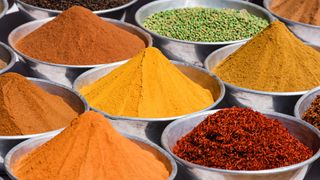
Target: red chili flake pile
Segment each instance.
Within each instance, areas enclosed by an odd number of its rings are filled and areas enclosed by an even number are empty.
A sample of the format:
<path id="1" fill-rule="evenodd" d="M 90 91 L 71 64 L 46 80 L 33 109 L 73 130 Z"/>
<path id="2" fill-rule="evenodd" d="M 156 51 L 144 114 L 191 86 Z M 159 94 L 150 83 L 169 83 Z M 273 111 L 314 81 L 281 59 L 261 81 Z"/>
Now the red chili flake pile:
<path id="1" fill-rule="evenodd" d="M 214 114 L 209 116 L 189 133 L 186 136 L 179 140 L 173 150 L 174 154 L 183 159 L 190 162 L 208 167 L 232 170 L 259 170 L 276 168 L 290 165 L 298 163 L 310 158 L 313 154 L 312 150 L 304 145 L 298 140 L 289 134 L 288 130 L 276 119 L 270 119 L 259 113 L 247 108 L 237 108 L 236 107 L 221 110 Z"/>
<path id="2" fill-rule="evenodd" d="M 311 104 L 311 105 L 306 112 L 304 112 L 302 119 L 311 124 L 317 128 L 320 129 L 320 95 L 318 95 L 313 101 Z"/>

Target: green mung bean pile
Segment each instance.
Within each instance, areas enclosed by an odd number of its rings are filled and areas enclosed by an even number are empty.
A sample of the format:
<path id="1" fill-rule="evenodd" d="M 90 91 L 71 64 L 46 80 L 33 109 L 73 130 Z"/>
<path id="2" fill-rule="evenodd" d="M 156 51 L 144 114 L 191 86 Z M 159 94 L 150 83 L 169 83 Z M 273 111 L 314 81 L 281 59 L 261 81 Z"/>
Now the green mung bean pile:
<path id="1" fill-rule="evenodd" d="M 182 40 L 198 42 L 220 42 L 238 40 L 249 38 L 257 34 L 268 25 L 268 21 L 262 18 L 252 15 L 245 10 L 225 9 L 220 9 L 195 7 L 196 8 L 187 8 L 168 10 L 156 13 L 146 18 L 144 22 L 144 27 L 154 32 L 167 37 Z"/>

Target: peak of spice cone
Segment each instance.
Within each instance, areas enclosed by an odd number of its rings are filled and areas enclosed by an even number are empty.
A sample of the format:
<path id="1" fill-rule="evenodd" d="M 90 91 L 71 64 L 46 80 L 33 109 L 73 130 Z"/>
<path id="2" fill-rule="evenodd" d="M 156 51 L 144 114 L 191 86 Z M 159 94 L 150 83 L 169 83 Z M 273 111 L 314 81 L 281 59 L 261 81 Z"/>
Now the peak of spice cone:
<path id="1" fill-rule="evenodd" d="M 191 80 L 186 76 L 174 65 L 156 48 L 150 47 L 144 50 L 124 64 L 92 84 L 82 88 L 80 91 L 92 107 L 101 110 L 110 114 L 119 116 L 142 117 L 149 118 L 153 117 L 158 118 L 165 117 L 169 117 L 187 114 L 204 109 L 211 105 L 214 101 L 211 92 Z"/>
<path id="2" fill-rule="evenodd" d="M 270 119 L 260 113 L 247 108 L 238 108 L 234 107 L 221 110 L 209 116 L 190 132 L 179 140 L 173 150 L 176 155 L 183 159 L 193 163 L 209 167 L 232 170 L 261 170 L 270 169 L 297 164 L 310 158 L 313 154 L 312 150 L 289 133 L 288 129 L 283 126 L 277 119 Z"/>
<path id="3" fill-rule="evenodd" d="M 100 18 L 89 10 L 79 6 L 75 6 L 65 11 L 53 20 L 45 24 L 25 37 L 18 41 L 15 45 L 17 49 L 28 56 L 42 61 L 46 61 L 51 63 L 71 65 L 85 65 L 104 64 L 127 59 L 132 57 L 145 47 L 145 43 L 137 36 L 114 25 Z"/>
<path id="4" fill-rule="evenodd" d="M 272 11 L 276 14 L 282 17 L 295 21 L 313 25 L 320 26 L 320 1 L 318 0 L 272 0 L 271 4 L 270 6 Z"/>
<path id="5" fill-rule="evenodd" d="M 58 135 L 46 143 L 20 159 L 14 166 L 14 174 L 21 180 L 39 180 L 45 179 L 49 180 L 80 179 L 105 179 L 116 180 L 120 179 L 141 180 L 163 180 L 168 178 L 169 173 L 164 164 L 157 159 L 153 154 L 141 148 L 135 143 L 119 134 L 112 126 L 109 121 L 99 114 L 91 111 L 83 114 L 72 121 L 71 125 Z"/>
<path id="6" fill-rule="evenodd" d="M 7 73 L 0 76 L 0 135 L 10 136 L 17 135 L 21 135 L 41 133 L 58 129 L 66 126 L 78 115 L 61 97 L 50 94 L 20 75 L 15 73 Z"/>
<path id="7" fill-rule="evenodd" d="M 279 21 L 275 21 L 263 31 L 217 65 L 212 71 L 224 81 L 240 87 L 256 90 L 276 92 L 293 92 L 309 90 L 320 85 L 320 53 L 311 47 L 308 46 L 298 39 L 286 28 L 284 24 Z"/>

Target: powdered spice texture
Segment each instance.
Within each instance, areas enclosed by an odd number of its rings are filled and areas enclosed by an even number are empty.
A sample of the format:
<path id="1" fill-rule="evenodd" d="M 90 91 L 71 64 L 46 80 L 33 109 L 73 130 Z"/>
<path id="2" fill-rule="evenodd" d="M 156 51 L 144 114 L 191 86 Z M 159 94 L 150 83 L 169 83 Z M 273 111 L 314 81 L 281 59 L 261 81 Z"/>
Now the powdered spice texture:
<path id="1" fill-rule="evenodd" d="M 7 73 L 0 76 L 0 135 L 9 136 L 41 133 L 58 129 L 66 126 L 78 115 L 61 97 L 53 95 L 45 91 L 20 75 L 15 73 Z"/>
<path id="2" fill-rule="evenodd" d="M 312 150 L 304 145 L 291 135 L 285 127 L 276 119 L 270 119 L 261 114 L 250 109 L 238 108 L 231 108 L 221 110 L 209 116 L 183 138 L 179 140 L 173 150 L 176 155 L 183 159 L 193 163 L 209 167 L 232 170 L 260 170 L 276 168 L 296 164 L 310 158 L 313 154 Z"/>
<path id="3" fill-rule="evenodd" d="M 297 22 L 300 22 L 313 25 L 320 26 L 320 0 L 273 0 L 271 3 L 270 7 L 273 12 L 278 15 L 285 18 L 290 19 Z"/>
<path id="4" fill-rule="evenodd" d="M 320 53 L 311 47 L 306 45 L 298 39 L 286 28 L 284 24 L 279 21 L 275 21 L 264 30 L 217 65 L 212 71 L 224 81 L 240 87 L 249 89 L 272 92 L 293 92 L 309 90 L 320 85 Z"/>
<path id="5" fill-rule="evenodd" d="M 101 110 L 110 114 L 119 116 L 142 117 L 149 118 L 153 117 L 157 118 L 177 116 L 192 113 L 206 108 L 213 104 L 214 100 L 210 91 L 202 87 L 190 79 L 185 75 L 173 64 L 156 48 L 150 47 L 144 50 L 124 64 L 120 66 L 105 76 L 90 85 L 83 87 L 80 91 L 92 107 Z"/>
<path id="6" fill-rule="evenodd" d="M 104 64 L 127 59 L 132 57 L 145 47 L 145 43 L 139 37 L 108 22 L 95 15 L 89 10 L 79 6 L 75 6 L 65 11 L 53 20 L 45 24 L 17 42 L 15 45 L 17 49 L 28 56 L 39 60 L 57 64 L 76 65 L 87 65 Z"/>
<path id="7" fill-rule="evenodd" d="M 135 143 L 119 134 L 112 126 L 109 121 L 99 114 L 91 111 L 81 115 L 76 119 L 72 121 L 71 125 L 58 135 L 43 145 L 20 159 L 14 166 L 13 172 L 20 180 L 66 180 L 64 179 L 73 180 L 77 179 L 94 180 L 98 179 L 117 180 L 164 180 L 168 178 L 169 173 L 164 164 L 160 161 L 151 153 L 141 148 Z"/>

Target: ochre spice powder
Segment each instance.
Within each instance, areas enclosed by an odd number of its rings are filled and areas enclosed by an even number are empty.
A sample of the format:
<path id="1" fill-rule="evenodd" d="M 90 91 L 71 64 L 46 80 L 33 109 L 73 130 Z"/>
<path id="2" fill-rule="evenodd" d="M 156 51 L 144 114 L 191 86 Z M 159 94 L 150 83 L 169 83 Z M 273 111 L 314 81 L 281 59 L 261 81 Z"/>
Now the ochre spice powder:
<path id="1" fill-rule="evenodd" d="M 79 6 L 75 6 L 65 11 L 53 20 L 45 24 L 17 42 L 15 45 L 17 49 L 28 56 L 38 60 L 52 63 L 70 65 L 87 65 L 104 64 L 127 59 L 132 57 L 135 55 L 146 46 L 144 42 L 139 37 L 108 22 L 95 15 L 89 10 Z"/>
<path id="2" fill-rule="evenodd" d="M 7 73 L 0 76 L 0 135 L 7 136 L 21 135 L 41 133 L 58 129 L 67 126 L 78 114 L 60 97 L 49 93 L 34 84 L 19 74 L 13 73 Z"/>
<path id="3" fill-rule="evenodd" d="M 174 154 L 187 161 L 197 164 L 209 167 L 232 170 L 260 170 L 269 169 L 292 165 L 303 161 L 311 157 L 313 154 L 312 150 L 300 142 L 296 138 L 289 134 L 288 129 L 283 126 L 277 119 L 270 119 L 259 113 L 247 108 L 233 108 L 223 109 L 209 116 L 189 133 L 177 142 L 173 150 Z"/>
<path id="4" fill-rule="evenodd" d="M 58 135 L 43 145 L 35 149 L 17 161 L 13 166 L 13 174 L 21 180 L 166 180 L 169 176 L 169 172 L 164 164 L 156 157 L 152 153 L 145 150 L 135 143 L 123 136 L 114 129 L 108 120 L 101 115 L 92 111 L 83 114 L 72 121 L 71 125 Z"/>

